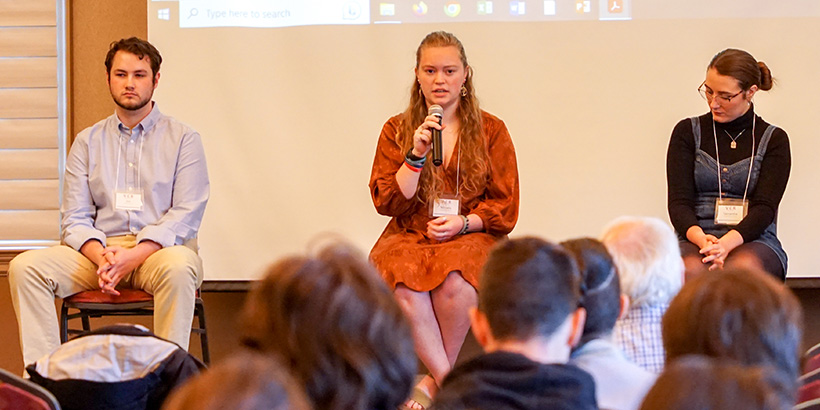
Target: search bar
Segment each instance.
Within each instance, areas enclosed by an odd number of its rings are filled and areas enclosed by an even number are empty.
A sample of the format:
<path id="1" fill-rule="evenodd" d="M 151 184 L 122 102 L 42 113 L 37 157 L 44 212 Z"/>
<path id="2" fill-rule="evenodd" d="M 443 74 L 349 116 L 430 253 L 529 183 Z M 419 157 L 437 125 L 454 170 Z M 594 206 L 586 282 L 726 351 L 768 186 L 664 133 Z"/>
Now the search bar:
<path id="1" fill-rule="evenodd" d="M 209 0 L 179 0 L 179 24 L 181 28 L 226 27 L 257 27 L 261 28 L 318 25 L 370 24 L 369 0 Z"/>

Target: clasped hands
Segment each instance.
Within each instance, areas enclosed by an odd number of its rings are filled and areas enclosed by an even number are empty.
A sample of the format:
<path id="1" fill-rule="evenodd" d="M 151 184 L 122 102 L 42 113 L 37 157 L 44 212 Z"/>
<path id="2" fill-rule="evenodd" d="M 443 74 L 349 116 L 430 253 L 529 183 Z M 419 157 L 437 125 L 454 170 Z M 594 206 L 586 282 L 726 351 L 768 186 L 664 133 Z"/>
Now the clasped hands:
<path id="1" fill-rule="evenodd" d="M 118 295 L 121 293 L 115 289 L 119 282 L 127 275 L 133 272 L 152 254 L 161 248 L 160 244 L 150 241 L 144 241 L 131 248 L 116 246 L 100 247 L 101 251 L 97 271 L 98 283 L 103 293 Z"/>
<path id="2" fill-rule="evenodd" d="M 702 262 L 706 264 L 712 263 L 709 267 L 709 271 L 714 271 L 719 269 L 723 269 L 725 260 L 729 252 L 716 236 L 709 234 L 705 234 L 705 243 L 698 252 L 703 255 Z"/>
<path id="3" fill-rule="evenodd" d="M 464 222 L 462 218 L 457 215 L 451 215 L 447 216 L 442 216 L 432 220 L 427 223 L 427 237 L 440 241 L 446 241 L 459 233 L 464 228 Z"/>

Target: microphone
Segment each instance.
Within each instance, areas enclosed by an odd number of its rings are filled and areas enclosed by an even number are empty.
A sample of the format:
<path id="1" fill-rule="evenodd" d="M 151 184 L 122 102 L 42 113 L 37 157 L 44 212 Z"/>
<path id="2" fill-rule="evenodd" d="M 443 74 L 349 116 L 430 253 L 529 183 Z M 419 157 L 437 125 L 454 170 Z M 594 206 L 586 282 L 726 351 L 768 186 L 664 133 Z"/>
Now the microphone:
<path id="1" fill-rule="evenodd" d="M 433 164 L 436 166 L 440 166 L 443 162 L 443 154 L 441 130 L 431 128 L 432 138 L 432 152 Z M 428 107 L 428 115 L 435 115 L 438 119 L 439 124 L 441 124 L 443 115 L 443 108 L 439 105 L 435 104 Z"/>

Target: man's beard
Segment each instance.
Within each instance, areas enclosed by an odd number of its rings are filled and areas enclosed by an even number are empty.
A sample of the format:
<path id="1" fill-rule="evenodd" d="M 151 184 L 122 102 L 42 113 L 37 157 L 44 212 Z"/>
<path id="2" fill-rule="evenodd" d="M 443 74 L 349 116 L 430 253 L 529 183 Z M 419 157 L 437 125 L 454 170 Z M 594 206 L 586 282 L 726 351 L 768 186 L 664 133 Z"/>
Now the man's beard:
<path id="1" fill-rule="evenodd" d="M 151 101 L 152 93 L 148 97 L 143 100 L 138 100 L 140 101 L 133 102 L 133 100 L 127 100 L 127 103 L 123 103 L 119 98 L 112 96 L 115 103 L 120 107 L 126 110 L 132 111 L 136 111 L 141 109 L 147 105 Z"/>

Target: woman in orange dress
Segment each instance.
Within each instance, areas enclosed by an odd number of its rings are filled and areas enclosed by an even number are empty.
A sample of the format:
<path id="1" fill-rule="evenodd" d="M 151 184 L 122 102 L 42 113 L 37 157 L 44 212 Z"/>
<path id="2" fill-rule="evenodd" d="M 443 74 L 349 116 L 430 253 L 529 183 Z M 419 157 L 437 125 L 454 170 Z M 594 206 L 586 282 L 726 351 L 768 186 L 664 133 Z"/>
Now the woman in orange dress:
<path id="1" fill-rule="evenodd" d="M 378 212 L 392 218 L 371 251 L 370 257 L 386 281 L 395 289 L 394 294 L 412 325 L 417 354 L 430 372 L 416 388 L 429 397 L 435 395 L 438 385 L 453 366 L 469 327 L 468 309 L 477 305 L 478 276 L 490 247 L 513 229 L 518 217 L 519 191 L 517 165 L 513 144 L 503 121 L 479 108 L 463 46 L 453 34 L 434 31 L 426 36 L 416 52 L 415 80 L 413 84 L 408 109 L 385 122 L 379 139 L 370 180 L 371 197 Z M 443 163 L 438 167 L 426 159 L 432 150 L 432 129 L 441 130 Z M 427 111 L 434 104 L 442 108 L 441 120 Z M 449 211 L 433 204 L 449 204 Z M 420 403 L 412 403 L 412 408 L 421 408 Z"/>

